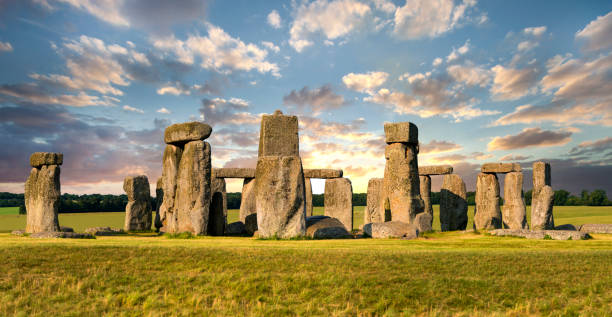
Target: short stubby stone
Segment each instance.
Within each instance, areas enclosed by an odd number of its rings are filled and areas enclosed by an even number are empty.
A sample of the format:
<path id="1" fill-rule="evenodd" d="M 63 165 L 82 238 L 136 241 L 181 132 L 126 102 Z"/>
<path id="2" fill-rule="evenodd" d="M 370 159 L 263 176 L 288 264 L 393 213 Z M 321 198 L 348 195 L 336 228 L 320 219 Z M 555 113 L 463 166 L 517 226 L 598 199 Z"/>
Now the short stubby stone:
<path id="1" fill-rule="evenodd" d="M 255 178 L 255 168 L 213 168 L 213 174 L 218 178 Z"/>
<path id="2" fill-rule="evenodd" d="M 479 230 L 488 230 L 501 228 L 502 224 L 502 216 L 499 202 L 500 198 L 500 189 L 498 179 L 496 174 L 483 173 L 479 173 L 477 178 L 475 198 L 474 225 L 474 229 Z"/>
<path id="3" fill-rule="evenodd" d="M 211 179 L 211 203 L 209 212 L 208 235 L 217 236 L 221 236 L 224 234 L 227 221 L 227 203 L 226 184 L 225 179 L 215 177 L 214 170 L 213 171 L 213 176 Z"/>
<path id="4" fill-rule="evenodd" d="M 34 152 L 30 157 L 30 165 L 33 167 L 40 167 L 44 165 L 63 165 L 63 153 L 38 152 Z"/>
<path id="5" fill-rule="evenodd" d="M 226 228 L 225 235 L 232 236 L 241 236 L 246 234 L 246 228 L 243 222 L 239 221 L 228 224 Z"/>
<path id="6" fill-rule="evenodd" d="M 520 164 L 516 163 L 486 163 L 481 166 L 481 172 L 484 173 L 500 173 L 521 172 L 522 170 Z"/>
<path id="7" fill-rule="evenodd" d="M 532 193 L 531 216 L 531 226 L 532 230 L 549 230 L 554 229 L 553 204 L 554 202 L 554 192 L 551 186 L 545 185 L 540 188 L 534 189 Z"/>
<path id="8" fill-rule="evenodd" d="M 589 233 L 584 232 L 569 230 L 544 230 L 532 231 L 525 229 L 496 229 L 489 232 L 491 235 L 498 236 L 506 236 L 521 237 L 529 239 L 537 239 L 541 240 L 545 239 L 558 240 L 582 240 L 590 238 Z"/>
<path id="9" fill-rule="evenodd" d="M 418 129 L 416 125 L 410 122 L 401 122 L 397 123 L 384 123 L 385 140 L 387 144 L 396 143 L 407 143 L 417 145 L 418 143 Z"/>
<path id="10" fill-rule="evenodd" d="M 555 225 L 554 230 L 564 230 L 579 231 L 577 227 L 572 224 L 564 224 L 562 225 L 556 226 Z"/>
<path id="11" fill-rule="evenodd" d="M 352 238 L 352 236 L 345 228 L 344 224 L 338 219 L 325 216 L 314 216 L 306 218 L 306 235 L 312 238 L 317 239 L 335 239 Z"/>
<path id="12" fill-rule="evenodd" d="M 385 156 L 386 160 L 383 183 L 383 205 L 388 202 L 391 215 L 391 220 L 412 223 L 416 215 L 424 210 L 424 204 L 420 194 L 420 190 L 417 157 L 417 146 L 403 143 L 394 143 L 386 146 L 385 151 Z"/>
<path id="13" fill-rule="evenodd" d="M 397 221 L 388 221 L 390 222 L 375 223 L 371 223 L 364 225 L 363 229 L 364 235 L 374 238 L 405 238 L 412 239 L 417 238 L 419 233 L 417 227 L 414 225 L 403 222 Z"/>
<path id="14" fill-rule="evenodd" d="M 95 236 L 110 236 L 126 234 L 126 233 L 123 229 L 108 227 L 93 227 L 91 228 L 87 228 L 84 232 Z"/>
<path id="15" fill-rule="evenodd" d="M 419 232 L 426 232 L 433 231 L 432 225 L 433 221 L 433 215 L 430 214 L 426 212 L 422 212 L 415 217 L 415 221 L 414 224 L 417 228 Z"/>
<path id="16" fill-rule="evenodd" d="M 324 213 L 325 215 L 340 220 L 347 231 L 351 232 L 353 227 L 352 185 L 350 180 L 346 178 L 338 178 L 336 179 L 327 179 L 325 183 L 324 196 L 324 206 L 325 204 Z"/>
<path id="17" fill-rule="evenodd" d="M 424 211 L 429 214 L 433 216 L 433 210 L 431 202 L 431 177 L 428 175 L 421 175 L 420 177 L 419 175 L 420 181 L 420 193 L 424 203 Z"/>
<path id="18" fill-rule="evenodd" d="M 305 235 L 305 187 L 301 160 L 299 156 L 261 156 L 258 160 L 256 169 L 255 186 L 257 225 L 260 237 L 266 238 L 270 237 L 289 238 Z"/>
<path id="19" fill-rule="evenodd" d="M 298 120 L 297 116 L 288 116 L 276 113 L 272 115 L 262 115 L 260 134 L 258 156 L 299 156 Z"/>
<path id="20" fill-rule="evenodd" d="M 587 233 L 606 234 L 612 234 L 612 224 L 585 224 L 580 227 L 580 231 L 583 232 Z"/>
<path id="21" fill-rule="evenodd" d="M 382 203 L 383 185 L 383 178 L 374 178 L 369 180 L 368 185 L 366 200 L 367 200 L 367 205 L 364 214 L 364 224 L 375 222 L 385 222 L 385 211 L 384 207 Z"/>
<path id="22" fill-rule="evenodd" d="M 204 123 L 198 122 L 187 122 L 185 123 L 180 123 L 172 125 L 166 128 L 164 136 L 164 140 L 166 144 L 176 144 L 180 145 L 188 142 L 195 141 L 204 140 L 210 136 L 212 129 L 210 125 Z"/>
<path id="23" fill-rule="evenodd" d="M 504 184 L 504 204 L 502 208 L 502 219 L 504 227 L 508 229 L 528 229 L 528 226 L 526 216 L 526 209 L 523 194 L 523 172 L 512 172 L 507 174 L 506 173 Z"/>
<path id="24" fill-rule="evenodd" d="M 339 178 L 343 177 L 343 170 L 339 169 L 304 169 L 304 177 L 307 178 L 329 179 L 335 178 Z"/>
<path id="25" fill-rule="evenodd" d="M 419 166 L 419 175 L 441 175 L 452 174 L 453 172 L 453 167 L 450 165 L 437 165 L 433 166 Z"/>
<path id="26" fill-rule="evenodd" d="M 139 175 L 137 176 L 129 176 L 124 179 L 123 189 L 126 193 L 128 200 L 144 200 L 150 198 L 150 187 L 147 175 Z"/>
<path id="27" fill-rule="evenodd" d="M 540 188 L 546 185 L 551 186 L 551 167 L 549 163 L 539 161 L 533 163 L 533 189 Z"/>
<path id="28" fill-rule="evenodd" d="M 465 230 L 467 225 L 468 218 L 467 213 L 468 208 L 466 187 L 465 184 L 459 175 L 455 174 L 450 174 L 444 176 L 440 194 L 440 214 L 441 230 L 446 231 Z"/>
<path id="29" fill-rule="evenodd" d="M 244 223 L 246 230 L 248 235 L 252 235 L 257 230 L 256 197 L 254 188 L 255 184 L 254 178 L 245 178 L 243 183 L 239 216 L 239 220 Z"/>
<path id="30" fill-rule="evenodd" d="M 125 211 L 125 218 L 124 229 L 127 231 L 145 231 L 151 229 L 152 219 L 152 209 L 150 195 L 150 188 L 147 176 L 143 175 L 137 176 L 129 176 L 125 178 L 123 187 L 128 197 L 128 202 Z"/>
<path id="31" fill-rule="evenodd" d="M 42 231 L 44 232 L 39 232 L 31 234 L 29 237 L 34 238 L 42 238 L 40 239 L 49 238 L 56 238 L 79 239 L 96 239 L 93 235 L 86 233 L 65 232 L 49 231 Z"/>
<path id="32" fill-rule="evenodd" d="M 25 193 L 24 197 L 27 215 L 26 228 L 26 233 L 47 232 L 53 232 L 60 231 L 58 216 L 60 201 L 61 190 L 60 185 L 60 167 L 57 165 L 44 165 L 39 168 L 32 168 L 30 175 L 25 184 Z"/>

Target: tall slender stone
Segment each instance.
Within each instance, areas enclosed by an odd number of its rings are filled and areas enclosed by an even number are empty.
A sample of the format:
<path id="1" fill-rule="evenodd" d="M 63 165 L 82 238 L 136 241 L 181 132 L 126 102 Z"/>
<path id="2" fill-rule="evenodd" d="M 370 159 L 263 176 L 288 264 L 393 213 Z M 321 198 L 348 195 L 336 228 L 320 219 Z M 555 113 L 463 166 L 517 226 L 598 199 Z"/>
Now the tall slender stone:
<path id="1" fill-rule="evenodd" d="M 124 231 L 142 231 L 151 229 L 152 219 L 152 212 L 149 182 L 147 176 L 143 175 L 137 176 L 129 176 L 124 179 L 123 189 L 126 193 L 128 200 L 125 211 Z"/>
<path id="2" fill-rule="evenodd" d="M 313 214 L 313 205 L 312 198 L 313 200 L 312 192 L 312 188 L 311 179 L 309 178 L 305 178 L 305 192 L 306 212 L 306 217 L 311 217 Z"/>
<path id="3" fill-rule="evenodd" d="M 486 173 L 479 173 L 477 178 L 475 202 L 476 201 L 474 221 L 474 229 L 479 230 L 486 229 L 484 230 L 499 229 L 502 225 L 501 212 L 499 202 L 500 189 L 498 179 L 496 174 Z"/>
<path id="4" fill-rule="evenodd" d="M 326 216 L 338 219 L 344 225 L 346 230 L 350 233 L 353 229 L 353 218 L 352 189 L 352 185 L 350 180 L 346 178 L 338 178 L 334 179 L 327 179 L 325 183 L 325 189 L 324 200 L 325 207 L 324 211 Z"/>
<path id="5" fill-rule="evenodd" d="M 162 203 L 163 203 L 163 178 L 159 177 L 156 183 L 156 203 L 154 225 L 158 233 L 160 229 L 163 225 L 161 221 L 160 211 Z"/>
<path id="6" fill-rule="evenodd" d="M 168 144 L 164 151 L 162 165 L 162 185 L 163 197 L 159 212 L 159 220 L 162 225 L 159 231 L 168 232 L 173 232 L 169 226 L 169 223 L 174 221 L 170 220 L 174 217 L 174 207 L 177 185 L 177 180 L 179 164 L 183 151 L 181 147 L 169 144 Z"/>
<path id="7" fill-rule="evenodd" d="M 241 201 L 239 216 L 240 221 L 244 223 L 247 234 L 252 235 L 257 229 L 257 220 L 256 201 L 256 197 L 254 189 L 255 182 L 255 178 L 245 178 L 243 182 Z"/>
<path id="8" fill-rule="evenodd" d="M 412 223 L 416 215 L 424 210 L 424 204 L 420 194 L 420 184 L 418 172 L 417 153 L 417 145 L 410 143 L 392 143 L 386 146 L 385 154 L 386 160 L 383 185 L 384 189 L 384 197 L 383 204 L 388 201 L 392 220 Z"/>
<path id="9" fill-rule="evenodd" d="M 211 201 L 209 215 L 208 230 L 208 234 L 214 236 L 220 236 L 224 234 L 227 223 L 227 204 L 226 183 L 224 178 L 218 178 L 213 174 L 211 181 Z"/>
<path id="10" fill-rule="evenodd" d="M 459 175 L 455 174 L 449 174 L 444 176 L 440 197 L 440 219 L 442 232 L 443 231 L 465 230 L 467 225 L 468 218 L 467 213 L 468 208 L 467 201 L 467 194 L 465 184 Z"/>
<path id="11" fill-rule="evenodd" d="M 26 229 L 26 233 L 35 233 L 49 231 L 60 231 L 58 219 L 58 213 L 60 202 L 61 191 L 60 186 L 60 165 L 64 159 L 62 153 L 45 153 L 39 152 L 31 155 L 30 161 L 33 168 L 25 184 L 25 202 L 27 214 Z"/>
<path id="12" fill-rule="evenodd" d="M 421 175 L 420 178 L 420 193 L 424 203 L 424 211 L 433 216 L 433 210 L 431 202 L 431 177 L 428 175 Z"/>
<path id="13" fill-rule="evenodd" d="M 523 191 L 523 172 L 511 172 L 505 175 L 504 188 L 504 204 L 502 208 L 502 219 L 504 227 L 508 229 L 528 229 Z"/>
<path id="14" fill-rule="evenodd" d="M 367 205 L 364 214 L 364 225 L 369 223 L 380 222 L 384 222 L 385 212 L 384 207 L 382 203 L 383 185 L 383 178 L 374 178 L 369 180 L 368 184 L 367 195 Z"/>
<path id="15" fill-rule="evenodd" d="M 554 199 L 554 192 L 551 186 L 551 169 L 549 163 L 541 162 L 533 162 L 533 183 L 531 217 L 531 226 L 532 230 L 550 230 L 554 229 L 553 205 Z"/>

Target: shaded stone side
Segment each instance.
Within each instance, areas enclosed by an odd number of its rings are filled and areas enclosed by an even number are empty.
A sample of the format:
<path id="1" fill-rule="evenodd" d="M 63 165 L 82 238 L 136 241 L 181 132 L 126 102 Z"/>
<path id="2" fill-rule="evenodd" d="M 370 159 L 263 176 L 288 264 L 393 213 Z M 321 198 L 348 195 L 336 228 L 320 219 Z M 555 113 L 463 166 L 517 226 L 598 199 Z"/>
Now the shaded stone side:
<path id="1" fill-rule="evenodd" d="M 126 206 L 124 228 L 125 231 L 142 231 L 151 229 L 152 217 L 152 209 L 150 195 L 150 186 L 147 176 L 143 175 L 137 176 L 129 176 L 124 179 L 123 188 L 128 198 L 128 202 Z"/>
<path id="2" fill-rule="evenodd" d="M 383 178 L 374 178 L 369 180 L 368 184 L 367 193 L 366 200 L 367 198 L 367 205 L 364 214 L 364 224 L 378 222 L 384 222 L 385 210 L 382 202 L 383 186 Z"/>
<path id="3" fill-rule="evenodd" d="M 431 177 L 427 175 L 424 175 L 420 176 L 420 191 L 421 197 L 424 203 L 424 212 L 425 212 L 433 216 L 433 210 L 431 202 Z"/>
<path id="4" fill-rule="evenodd" d="M 310 178 L 305 178 L 305 192 L 306 212 L 306 217 L 311 217 L 313 214 L 313 207 L 312 198 L 313 200 L 312 193 L 312 186 Z"/>
<path id="5" fill-rule="evenodd" d="M 324 211 L 325 215 L 339 220 L 345 227 L 348 232 L 351 232 L 353 228 L 353 222 L 352 185 L 350 180 L 346 178 L 339 178 L 335 179 L 328 179 L 325 183 L 324 202 L 325 206 Z"/>
<path id="6" fill-rule="evenodd" d="M 240 210 L 239 217 L 240 221 L 245 225 L 245 229 L 248 235 L 252 235 L 257 229 L 257 220 L 256 201 L 256 197 L 254 188 L 255 184 L 255 178 L 245 178 L 243 182 Z"/>
<path id="7" fill-rule="evenodd" d="M 551 186 L 551 171 L 550 164 L 545 162 L 533 162 L 533 183 L 531 217 L 531 228 L 534 230 L 545 230 L 554 229 L 553 205 L 554 201 L 554 192 Z"/>
<path id="8" fill-rule="evenodd" d="M 484 173 L 479 173 L 477 179 L 475 198 L 475 203 L 474 228 L 477 230 L 487 229 L 485 230 L 498 229 L 502 227 L 501 211 L 499 203 L 500 193 L 499 183 L 496 174 Z"/>
<path id="9" fill-rule="evenodd" d="M 408 223 L 412 223 L 416 215 L 424 210 L 424 203 L 420 196 L 420 189 L 417 158 L 417 146 L 403 143 L 394 143 L 386 146 L 385 153 L 386 161 L 383 184 L 384 191 L 383 204 L 388 200 L 392 220 Z"/>
<path id="10" fill-rule="evenodd" d="M 504 227 L 508 229 L 528 229 L 523 191 L 523 172 L 512 172 L 507 174 L 506 173 L 504 184 L 504 204 L 502 208 L 502 219 Z"/>
<path id="11" fill-rule="evenodd" d="M 468 208 L 467 201 L 467 194 L 465 184 L 459 175 L 455 174 L 444 175 L 444 177 L 440 195 L 440 214 L 441 230 L 444 231 L 465 230 L 467 225 L 468 218 L 467 213 Z"/>
<path id="12" fill-rule="evenodd" d="M 208 235 L 216 236 L 220 236 L 224 235 L 225 230 L 227 223 L 227 204 L 226 183 L 223 178 L 218 178 L 213 176 L 211 179 L 211 201 L 209 214 L 208 231 Z"/>
<path id="13" fill-rule="evenodd" d="M 162 203 L 163 203 L 163 178 L 161 177 L 157 179 L 156 186 L 156 201 L 154 225 L 158 233 L 160 229 L 163 225 L 161 221 L 160 211 Z"/>
<path id="14" fill-rule="evenodd" d="M 61 190 L 60 189 L 60 167 L 57 165 L 44 165 L 39 168 L 33 168 L 28 178 L 25 183 L 25 202 L 27 214 L 26 233 L 50 232 L 55 232 L 60 231 L 58 219 L 58 211 L 60 203 Z"/>
<path id="15" fill-rule="evenodd" d="M 167 145 L 164 151 L 162 163 L 162 186 L 163 196 L 162 203 L 159 210 L 159 220 L 161 224 L 160 231 L 165 232 L 172 232 L 172 229 L 168 225 L 175 222 L 169 219 L 174 218 L 174 207 L 177 185 L 177 180 L 179 164 L 183 151 L 180 147 L 173 145 Z"/>
<path id="16" fill-rule="evenodd" d="M 258 233 L 260 237 L 270 237 L 289 238 L 305 235 L 305 187 L 301 159 L 297 156 L 261 156 L 258 160 L 256 169 L 255 188 Z"/>

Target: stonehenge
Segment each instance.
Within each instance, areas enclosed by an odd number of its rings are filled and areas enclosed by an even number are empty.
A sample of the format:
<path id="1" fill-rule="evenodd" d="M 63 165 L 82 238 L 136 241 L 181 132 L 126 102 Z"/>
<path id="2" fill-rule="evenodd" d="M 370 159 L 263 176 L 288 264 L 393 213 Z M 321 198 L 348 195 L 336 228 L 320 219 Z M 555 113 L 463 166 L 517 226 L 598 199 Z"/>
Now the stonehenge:
<path id="1" fill-rule="evenodd" d="M 444 175 L 440 196 L 440 216 L 441 230 L 446 231 L 465 230 L 467 225 L 468 218 L 467 213 L 468 208 L 466 187 L 465 184 L 459 175 L 453 174 Z"/>
<path id="2" fill-rule="evenodd" d="M 532 230 L 545 230 L 554 229 L 553 208 L 554 192 L 551 186 L 551 169 L 549 163 L 541 162 L 533 162 L 533 185 L 531 211 L 531 226 Z"/>
<path id="3" fill-rule="evenodd" d="M 376 222 L 385 222 L 385 211 L 384 207 L 382 203 L 383 179 L 381 178 L 374 178 L 369 180 L 368 185 L 366 198 L 367 200 L 366 204 L 367 204 L 366 208 L 364 212 L 364 224 Z"/>
<path id="4" fill-rule="evenodd" d="M 25 233 L 59 232 L 60 228 L 58 218 L 61 191 L 60 188 L 60 166 L 63 162 L 63 154 L 57 153 L 36 152 L 31 155 L 29 164 L 33 167 L 25 184 L 25 201 L 27 216 Z"/>
<path id="5" fill-rule="evenodd" d="M 458 182 L 463 180 L 459 179 L 457 180 L 458 175 L 454 175 L 452 180 L 447 180 L 447 175 L 453 174 L 453 167 L 449 165 L 438 165 L 434 166 L 425 166 L 419 167 L 420 189 L 420 193 L 424 203 L 424 211 L 432 216 L 431 220 L 433 223 L 433 210 L 431 202 L 431 176 L 436 175 L 444 175 L 444 184 L 451 186 L 452 181 Z M 440 203 L 440 219 L 443 231 L 454 230 L 463 230 L 460 225 L 451 225 L 455 223 L 461 223 L 458 218 L 464 218 L 458 214 L 463 213 L 462 203 L 460 197 L 466 198 L 465 189 L 465 185 L 463 185 L 463 196 L 452 197 L 449 194 L 445 204 Z M 467 222 L 467 200 L 465 203 L 465 218 Z M 461 186 L 459 185 L 452 187 L 460 192 Z M 447 192 L 443 189 L 441 193 L 443 195 Z M 457 221 L 453 220 L 457 217 Z M 431 227 L 431 222 L 429 226 Z"/>
<path id="6" fill-rule="evenodd" d="M 125 211 L 125 216 L 124 231 L 141 231 L 150 230 L 152 221 L 152 212 L 149 182 L 147 176 L 143 175 L 137 176 L 129 176 L 124 179 L 123 188 L 128 198 L 128 202 Z"/>
<path id="7" fill-rule="evenodd" d="M 502 220 L 503 224 L 506 229 L 528 229 L 526 214 L 526 210 L 523 193 L 523 174 L 520 172 L 511 172 L 506 174 L 504 184 L 504 204 L 502 208 Z"/>
<path id="8" fill-rule="evenodd" d="M 474 229 L 479 230 L 488 230 L 501 228 L 502 224 L 502 216 L 499 202 L 500 198 L 500 189 L 497 175 L 493 173 L 484 173 L 480 172 L 477 177 L 475 198 L 474 221 Z"/>
<path id="9" fill-rule="evenodd" d="M 211 200 L 209 214 L 208 235 L 217 236 L 222 236 L 225 232 L 227 221 L 227 202 L 226 183 L 224 178 L 216 178 L 213 170 L 213 175 L 211 179 Z"/>
<path id="10" fill-rule="evenodd" d="M 515 220 L 511 221 L 509 219 L 506 225 L 511 225 L 513 229 L 521 229 L 526 228 L 527 224 L 523 219 L 525 216 L 525 206 L 523 198 L 522 185 L 522 170 L 520 164 L 516 163 L 486 163 L 481 166 L 481 171 L 477 177 L 476 190 L 476 202 L 474 220 L 474 229 L 479 230 L 483 229 L 488 230 L 501 228 L 503 223 L 500 205 L 500 188 L 497 173 L 507 174 L 505 184 L 505 205 L 504 212 L 506 213 L 505 218 Z M 510 187 L 508 190 L 506 186 Z"/>
<path id="11" fill-rule="evenodd" d="M 333 179 L 327 179 L 325 183 L 325 192 L 324 196 L 325 206 L 324 212 L 326 216 L 338 219 L 344 226 L 347 231 L 351 232 L 353 228 L 353 211 L 352 196 L 353 194 L 351 181 L 346 178 L 337 178 Z"/>

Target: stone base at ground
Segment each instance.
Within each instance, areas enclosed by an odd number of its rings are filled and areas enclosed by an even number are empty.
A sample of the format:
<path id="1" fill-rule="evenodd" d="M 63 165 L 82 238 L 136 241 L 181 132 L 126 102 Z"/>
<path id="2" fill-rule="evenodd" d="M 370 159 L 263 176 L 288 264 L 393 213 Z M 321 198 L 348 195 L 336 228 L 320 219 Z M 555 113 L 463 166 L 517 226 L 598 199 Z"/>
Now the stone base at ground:
<path id="1" fill-rule="evenodd" d="M 433 216 L 426 212 L 424 212 L 419 214 L 415 217 L 415 221 L 414 223 L 417 228 L 419 232 L 426 232 L 433 231 L 432 224 L 433 220 Z"/>
<path id="2" fill-rule="evenodd" d="M 555 227 L 554 230 L 565 230 L 578 231 L 578 228 L 572 224 L 563 224 L 565 225 L 560 225 Z"/>
<path id="3" fill-rule="evenodd" d="M 34 238 L 61 238 L 82 239 L 92 239 L 96 238 L 92 235 L 87 233 L 64 232 L 56 232 L 46 231 L 44 232 L 39 232 L 31 234 L 29 237 Z"/>
<path id="4" fill-rule="evenodd" d="M 107 227 L 93 227 L 91 228 L 87 228 L 84 232 L 95 236 L 111 236 L 124 234 L 126 233 L 123 229 Z"/>
<path id="5" fill-rule="evenodd" d="M 364 235 L 374 238 L 398 238 L 413 239 L 418 237 L 418 230 L 416 226 L 412 224 L 407 223 L 398 221 L 388 221 L 390 222 L 376 223 L 371 223 L 364 225 L 363 229 Z"/>
<path id="6" fill-rule="evenodd" d="M 585 224 L 580 227 L 580 231 L 582 232 L 589 233 L 603 233 L 612 234 L 612 224 Z"/>
<path id="7" fill-rule="evenodd" d="M 19 236 L 24 236 L 26 235 L 26 231 L 24 230 L 15 230 L 11 232 L 12 235 Z"/>
<path id="8" fill-rule="evenodd" d="M 240 221 L 236 221 L 238 222 L 234 222 L 227 225 L 225 235 L 232 236 L 239 236 L 246 235 L 247 232 L 244 223 Z"/>
<path id="9" fill-rule="evenodd" d="M 496 229 L 489 232 L 491 234 L 495 236 L 506 236 L 523 237 L 529 239 L 534 239 L 571 240 L 580 240 L 587 239 L 590 237 L 587 233 L 578 231 L 564 230 L 540 230 L 534 231 L 523 229 Z"/>
<path id="10" fill-rule="evenodd" d="M 345 228 L 342 222 L 338 219 L 325 216 L 314 216 L 306 218 L 306 235 L 315 239 L 333 239 L 352 238 L 352 236 Z"/>

